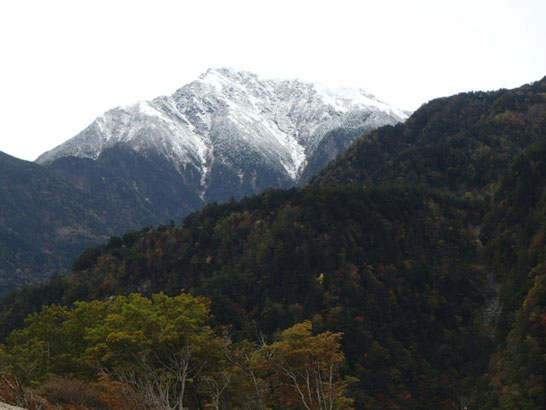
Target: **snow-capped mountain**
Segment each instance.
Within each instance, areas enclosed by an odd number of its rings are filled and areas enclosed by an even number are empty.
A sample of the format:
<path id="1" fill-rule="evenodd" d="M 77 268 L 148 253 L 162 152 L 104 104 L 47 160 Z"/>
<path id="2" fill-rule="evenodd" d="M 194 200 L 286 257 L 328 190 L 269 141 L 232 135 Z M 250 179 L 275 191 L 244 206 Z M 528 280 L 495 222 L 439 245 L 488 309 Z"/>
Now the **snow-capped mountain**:
<path id="1" fill-rule="evenodd" d="M 296 80 L 280 80 L 262 79 L 252 73 L 223 68 L 209 70 L 196 80 L 184 86 L 171 95 L 112 109 L 96 119 L 91 125 L 70 140 L 43 154 L 37 159 L 37 163 L 48 164 L 62 157 L 75 157 L 97 159 L 108 149 L 121 146 L 147 157 L 165 160 L 176 169 L 184 184 L 205 202 L 221 200 L 257 193 L 269 187 L 289 187 L 305 181 L 367 130 L 406 120 L 407 114 L 375 99 L 372 95 L 357 89 L 334 89 Z"/>

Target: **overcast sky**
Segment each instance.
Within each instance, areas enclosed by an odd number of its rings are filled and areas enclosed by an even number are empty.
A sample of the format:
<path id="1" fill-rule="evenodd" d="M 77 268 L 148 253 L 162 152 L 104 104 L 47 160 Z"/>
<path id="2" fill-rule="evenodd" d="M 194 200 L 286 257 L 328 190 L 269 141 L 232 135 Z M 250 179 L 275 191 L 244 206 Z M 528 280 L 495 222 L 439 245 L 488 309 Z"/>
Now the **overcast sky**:
<path id="1" fill-rule="evenodd" d="M 113 107 L 172 93 L 210 67 L 229 67 L 250 71 L 264 77 L 298 78 L 325 84 L 358 87 L 399 108 L 414 110 L 427 100 L 464 91 L 512 88 L 546 76 L 546 0 L 358 0 L 222 1 L 128 0 L 14 0 L 0 2 L 0 151 L 28 160 L 74 136 L 105 111 Z"/>

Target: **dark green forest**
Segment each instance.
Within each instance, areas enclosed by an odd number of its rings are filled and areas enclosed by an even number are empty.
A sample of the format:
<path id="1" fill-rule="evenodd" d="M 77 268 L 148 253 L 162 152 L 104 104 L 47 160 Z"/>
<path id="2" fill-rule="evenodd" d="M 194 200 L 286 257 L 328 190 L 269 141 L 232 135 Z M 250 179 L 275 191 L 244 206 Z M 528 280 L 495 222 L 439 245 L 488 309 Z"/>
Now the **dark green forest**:
<path id="1" fill-rule="evenodd" d="M 87 248 L 107 241 L 109 237 L 135 229 L 169 222 L 173 218 L 177 220 L 203 205 L 203 201 L 190 193 L 177 179 L 178 172 L 160 159 L 148 158 L 120 145 L 106 150 L 96 159 L 69 157 L 61 158 L 46 166 L 18 159 L 0 152 L 0 289 L 0 297 L 10 290 L 25 284 L 43 280 L 55 273 L 67 272 L 75 259 Z"/>
<path id="2" fill-rule="evenodd" d="M 130 232 L 84 252 L 75 262 L 71 273 L 13 291 L 0 302 L 0 333 L 5 343 L 0 351 L 4 385 L 17 383 L 54 403 L 72 403 L 52 387 L 60 377 L 65 385 L 81 383 L 103 394 L 94 408 L 121 408 L 113 404 L 120 394 L 144 394 L 134 386 L 147 386 L 143 369 L 161 369 L 175 345 L 195 346 L 196 373 L 182 380 L 172 372 L 161 376 L 183 393 L 190 408 L 324 408 L 333 403 L 333 408 L 492 409 L 542 409 L 545 401 L 546 334 L 546 79 L 513 90 L 467 93 L 434 100 L 422 106 L 405 123 L 369 132 L 316 176 L 307 187 L 272 191 L 224 204 L 210 204 L 181 223 Z M 308 368 L 315 368 L 313 390 L 325 386 L 312 400 L 297 392 L 307 382 L 286 376 Z M 163 320 L 166 328 L 183 330 L 161 333 L 150 323 Z M 322 378 L 329 365 L 336 369 L 329 385 Z M 124 345 L 134 356 L 124 358 L 119 347 Z M 136 358 L 148 367 L 128 366 Z"/>

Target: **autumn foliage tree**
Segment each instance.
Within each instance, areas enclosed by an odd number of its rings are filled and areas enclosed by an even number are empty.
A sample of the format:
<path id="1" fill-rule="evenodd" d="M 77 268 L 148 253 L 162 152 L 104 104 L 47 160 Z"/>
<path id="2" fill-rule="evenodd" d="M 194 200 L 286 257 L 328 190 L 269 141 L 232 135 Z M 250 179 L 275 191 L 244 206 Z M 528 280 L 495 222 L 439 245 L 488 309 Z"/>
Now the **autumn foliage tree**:
<path id="1" fill-rule="evenodd" d="M 137 402 L 141 408 L 181 409 L 186 408 L 272 408 L 341 409 L 350 408 L 353 401 L 345 396 L 349 379 L 341 379 L 340 368 L 345 359 L 340 346 L 341 333 L 327 332 L 313 335 L 311 321 L 299 323 L 284 331 L 280 340 L 270 345 L 263 340 L 257 344 L 244 340 L 234 344 L 224 330 L 219 336 L 210 324 L 210 300 L 183 293 L 172 298 L 161 293 L 148 298 L 136 293 L 128 296 L 117 296 L 105 301 L 77 302 L 73 309 L 51 304 L 27 319 L 27 327 L 12 333 L 6 346 L 0 346 L 2 369 L 10 371 L 27 386 L 40 386 L 43 394 L 59 403 L 85 404 L 89 408 L 111 408 L 104 403 L 117 403 L 122 397 L 143 398 Z"/>
<path id="2" fill-rule="evenodd" d="M 115 297 L 107 301 L 78 302 L 74 309 L 53 305 L 29 317 L 26 328 L 13 332 L 8 341 L 7 351 L 11 358 L 11 368 L 19 378 L 28 383 L 40 383 L 52 376 L 74 377 L 91 382 L 100 374 L 108 374 L 112 379 L 125 383 L 160 408 L 183 408 L 187 384 L 195 378 L 214 372 L 218 356 L 223 356 L 223 342 L 208 324 L 210 317 L 208 300 L 183 293 L 175 297 L 169 297 L 163 294 L 156 294 L 149 298 L 136 294 Z"/>
<path id="3" fill-rule="evenodd" d="M 345 396 L 347 387 L 351 380 L 347 378 L 341 379 L 340 368 L 345 359 L 340 346 L 341 334 L 328 331 L 316 335 L 312 335 L 312 324 L 309 320 L 297 324 L 283 331 L 281 340 L 277 342 L 262 348 L 263 368 L 269 372 L 269 378 L 271 385 L 276 387 L 275 391 L 281 404 L 289 408 L 330 410 L 351 408 L 353 400 Z"/>
<path id="4" fill-rule="evenodd" d="M 94 363 L 103 370 L 114 375 L 118 379 L 133 386 L 139 392 L 162 408 L 183 409 L 187 383 L 193 378 L 200 376 L 214 362 L 214 355 L 222 345 L 207 322 L 210 318 L 208 301 L 203 298 L 196 298 L 184 293 L 176 297 L 169 297 L 163 294 L 156 294 L 150 299 L 138 294 L 133 294 L 127 297 L 120 296 L 113 300 L 110 312 L 100 324 L 88 331 L 87 336 L 90 346 L 86 352 L 86 359 Z"/>

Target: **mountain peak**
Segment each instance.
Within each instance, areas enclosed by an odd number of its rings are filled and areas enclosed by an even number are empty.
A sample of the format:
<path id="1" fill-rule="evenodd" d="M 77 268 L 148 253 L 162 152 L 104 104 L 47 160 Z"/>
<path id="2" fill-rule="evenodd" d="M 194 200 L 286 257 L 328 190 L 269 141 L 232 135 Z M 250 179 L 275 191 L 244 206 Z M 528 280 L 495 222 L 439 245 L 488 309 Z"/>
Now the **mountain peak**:
<path id="1" fill-rule="evenodd" d="M 210 189 L 222 168 L 223 179 L 228 173 L 234 185 L 240 185 L 234 196 L 255 193 L 270 187 L 285 187 L 301 182 L 302 175 L 309 174 L 308 165 L 313 163 L 315 168 L 324 164 L 314 158 L 320 153 L 324 161 L 331 159 L 365 131 L 384 125 L 397 123 L 408 118 L 405 113 L 377 100 L 370 94 L 358 89 L 328 87 L 296 80 L 264 79 L 251 72 L 225 68 L 210 68 L 194 81 L 180 88 L 172 95 L 109 110 L 78 135 L 39 157 L 36 162 L 47 164 L 60 157 L 73 156 L 97 159 L 105 149 L 121 144 L 145 155 L 159 156 L 172 163 L 184 179 L 189 171 L 193 175 L 191 179 L 199 181 L 198 189 L 203 200 L 212 195 Z M 330 135 L 333 131 L 340 128 L 353 130 L 342 137 Z M 268 175 L 262 182 L 258 176 L 264 173 Z"/>
<path id="2" fill-rule="evenodd" d="M 210 68 L 204 73 L 199 76 L 199 80 L 211 76 L 222 76 L 226 78 L 230 78 L 232 79 L 244 77 L 257 77 L 257 75 L 247 71 L 243 70 L 238 70 L 233 68 L 227 67 L 220 67 L 216 68 Z"/>

